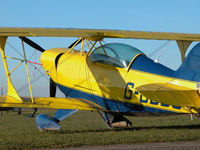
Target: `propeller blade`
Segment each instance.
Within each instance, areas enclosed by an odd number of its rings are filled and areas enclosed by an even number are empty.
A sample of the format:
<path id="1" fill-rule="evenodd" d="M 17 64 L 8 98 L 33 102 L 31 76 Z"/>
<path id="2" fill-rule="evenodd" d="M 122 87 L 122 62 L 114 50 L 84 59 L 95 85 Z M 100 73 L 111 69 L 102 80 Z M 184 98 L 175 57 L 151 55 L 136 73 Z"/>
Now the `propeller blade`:
<path id="1" fill-rule="evenodd" d="M 68 48 L 72 48 L 74 45 L 79 39 L 78 39 L 69 46 L 68 47 Z M 81 41 L 85 39 L 83 39 L 79 41 L 76 45 L 77 45 L 81 42 L 83 42 Z"/>
<path id="2" fill-rule="evenodd" d="M 55 82 L 50 78 L 50 97 L 55 97 L 56 95 L 56 90 L 57 86 Z"/>
<path id="3" fill-rule="evenodd" d="M 20 37 L 18 38 L 23 39 L 21 40 L 30 46 L 36 49 L 41 52 L 44 52 L 46 50 L 44 49 L 40 46 L 31 40 L 25 37 Z"/>

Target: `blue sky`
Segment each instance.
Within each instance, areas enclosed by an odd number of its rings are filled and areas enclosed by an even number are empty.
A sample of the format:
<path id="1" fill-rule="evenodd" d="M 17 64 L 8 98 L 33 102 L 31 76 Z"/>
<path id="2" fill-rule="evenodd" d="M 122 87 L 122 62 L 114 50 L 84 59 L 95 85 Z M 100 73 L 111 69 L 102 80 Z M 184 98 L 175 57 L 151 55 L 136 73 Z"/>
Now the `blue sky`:
<path id="1" fill-rule="evenodd" d="M 192 32 L 196 33 L 198 30 L 194 27 L 200 25 L 198 21 L 199 8 L 198 7 L 200 3 L 198 0 L 162 0 L 108 0 L 83 0 L 70 1 L 64 0 L 21 0 L 15 1 L 11 0 L 1 1 L 1 21 L 0 26 L 34 27 L 62 27 L 85 28 L 108 29 L 147 30 L 153 31 L 188 32 Z"/>
<path id="2" fill-rule="evenodd" d="M 200 4 L 200 0 L 121 0 L 78 0 L 74 1 L 62 0 L 21 0 L 15 1 L 11 0 L 1 1 L 0 27 L 45 27 L 68 28 L 81 28 L 104 29 L 136 30 L 141 31 L 179 32 L 190 33 L 200 33 L 200 23 L 199 18 L 200 12 L 199 8 Z M 129 44 L 138 48 L 145 52 L 147 55 L 165 42 L 166 41 L 146 40 L 142 40 L 106 39 L 105 42 L 121 42 Z M 167 50 L 160 59 L 161 63 L 168 66 L 173 69 L 177 69 L 181 63 L 180 55 L 175 42 L 172 42 Z M 56 47 L 64 47 L 70 44 L 75 38 L 31 38 L 46 49 Z M 41 79 L 40 83 L 44 89 L 48 88 L 46 84 L 46 80 Z M 46 91 L 40 90 L 40 94 L 36 91 L 38 95 L 46 94 Z M 0 84 L 5 85 L 5 79 L 0 79 Z M 21 83 L 22 79 L 18 79 L 17 87 Z M 13 46 L 18 46 L 13 38 L 14 43 Z M 31 55 L 32 51 L 27 53 Z M 38 85 L 37 83 L 35 87 L 37 89 Z M 194 44 L 189 47 L 191 48 Z"/>

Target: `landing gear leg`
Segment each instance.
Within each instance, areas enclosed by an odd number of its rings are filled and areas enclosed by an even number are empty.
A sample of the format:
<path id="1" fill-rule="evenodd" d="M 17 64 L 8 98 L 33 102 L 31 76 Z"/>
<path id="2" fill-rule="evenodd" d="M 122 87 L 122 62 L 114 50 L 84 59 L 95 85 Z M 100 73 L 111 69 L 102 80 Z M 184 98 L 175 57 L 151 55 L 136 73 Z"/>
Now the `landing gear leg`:
<path id="1" fill-rule="evenodd" d="M 132 123 L 126 118 L 121 114 L 119 113 L 110 113 L 104 112 L 103 116 L 98 110 L 98 112 L 101 116 L 105 122 L 109 129 L 110 128 L 121 128 L 128 127 L 132 126 Z"/>

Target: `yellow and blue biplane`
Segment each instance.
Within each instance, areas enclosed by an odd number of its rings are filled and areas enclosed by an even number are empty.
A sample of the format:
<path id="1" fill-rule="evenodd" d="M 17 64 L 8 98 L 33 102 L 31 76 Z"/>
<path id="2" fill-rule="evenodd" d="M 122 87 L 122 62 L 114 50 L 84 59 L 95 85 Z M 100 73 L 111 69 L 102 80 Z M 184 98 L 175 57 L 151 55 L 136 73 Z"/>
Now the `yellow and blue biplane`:
<path id="1" fill-rule="evenodd" d="M 199 91 L 200 85 L 200 43 L 194 46 L 185 59 L 185 52 L 193 41 L 200 41 L 200 34 L 172 33 L 132 31 L 108 30 L 77 29 L 55 28 L 12 28 L 0 27 L 0 49 L 6 75 L 8 88 L 7 95 L 0 97 L 0 107 L 37 108 L 50 108 L 59 109 L 53 118 L 45 114 L 39 114 L 36 118 L 36 124 L 40 130 L 60 130 L 59 122 L 71 115 L 79 110 L 97 110 L 109 127 L 129 127 L 132 123 L 124 116 L 128 115 L 151 114 L 199 114 L 200 110 L 200 95 Z M 145 39 L 166 40 L 173 40 L 177 42 L 183 62 L 179 69 L 175 71 L 149 58 L 140 50 L 132 46 L 120 43 L 114 43 L 102 44 L 103 38 Z M 26 57 L 25 43 L 41 52 L 42 52 L 40 59 L 43 67 L 46 73 L 50 78 L 50 97 L 33 97 L 29 74 L 29 70 L 27 65 L 30 61 Z M 30 97 L 20 97 L 12 83 L 10 76 L 21 63 L 25 62 L 30 93 Z M 78 37 L 79 39 L 73 43 L 67 48 L 55 48 L 46 50 L 26 37 Z M 8 37 L 19 37 L 21 40 L 24 59 L 15 58 L 5 55 L 5 46 Z M 8 69 L 7 59 L 13 59 L 21 61 L 12 71 Z M 65 94 L 66 98 L 56 98 L 55 96 L 57 87 Z M 82 44 L 80 50 L 74 49 L 78 44 Z M 87 50 L 83 47 L 87 44 Z"/>

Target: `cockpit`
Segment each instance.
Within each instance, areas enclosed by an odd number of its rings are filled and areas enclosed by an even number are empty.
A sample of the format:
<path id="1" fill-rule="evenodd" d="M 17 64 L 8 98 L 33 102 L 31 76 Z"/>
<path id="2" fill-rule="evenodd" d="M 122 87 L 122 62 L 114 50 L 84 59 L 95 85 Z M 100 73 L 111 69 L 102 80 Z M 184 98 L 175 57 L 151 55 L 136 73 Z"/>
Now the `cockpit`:
<path id="1" fill-rule="evenodd" d="M 139 54 L 143 54 L 141 51 L 136 48 L 129 45 L 118 43 L 110 43 L 99 47 L 94 50 L 89 57 L 92 62 L 96 62 L 121 68 L 127 68 L 130 63 L 134 57 L 138 55 Z"/>

